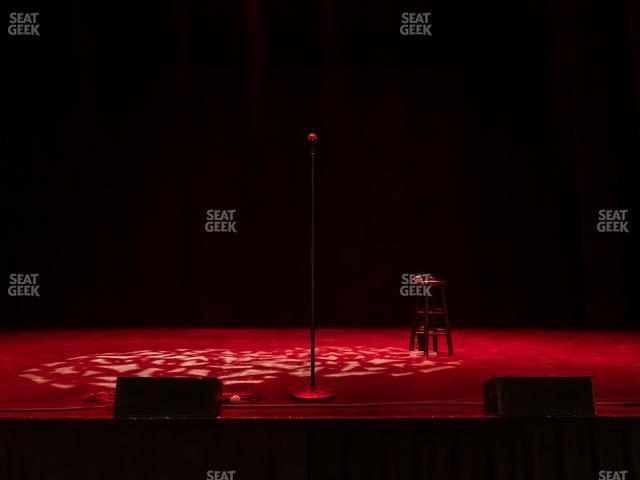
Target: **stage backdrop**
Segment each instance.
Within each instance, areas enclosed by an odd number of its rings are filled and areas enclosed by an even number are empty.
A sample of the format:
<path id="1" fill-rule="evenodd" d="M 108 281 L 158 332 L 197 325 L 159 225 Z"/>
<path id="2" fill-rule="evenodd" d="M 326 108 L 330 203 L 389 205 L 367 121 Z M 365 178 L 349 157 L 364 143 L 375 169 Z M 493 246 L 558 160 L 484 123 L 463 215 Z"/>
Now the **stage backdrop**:
<path id="1" fill-rule="evenodd" d="M 598 233 L 598 209 L 630 209 L 633 161 L 638 159 L 639 54 L 638 13 L 632 1 L 455 2 L 246 0 L 125 2 L 116 0 L 104 4 L 15 2 L 7 11 L 38 12 L 39 36 L 8 36 L 9 71 L 4 110 L 8 145 L 3 163 L 7 285 L 10 273 L 38 273 L 39 297 L 9 297 L 2 325 L 9 328 L 112 325 L 307 325 L 309 294 L 309 161 L 305 135 L 313 129 L 319 137 L 317 164 L 317 300 L 319 325 L 371 326 L 407 324 L 408 300 L 399 294 L 401 274 L 426 270 L 447 277 L 453 325 L 638 327 L 631 283 L 638 250 L 632 250 L 635 221 L 630 211 L 629 233 Z M 237 233 L 207 233 L 205 227 L 208 209 L 234 209 Z M 404 12 L 429 12 L 422 25 L 431 34 L 404 36 L 400 32 Z"/>

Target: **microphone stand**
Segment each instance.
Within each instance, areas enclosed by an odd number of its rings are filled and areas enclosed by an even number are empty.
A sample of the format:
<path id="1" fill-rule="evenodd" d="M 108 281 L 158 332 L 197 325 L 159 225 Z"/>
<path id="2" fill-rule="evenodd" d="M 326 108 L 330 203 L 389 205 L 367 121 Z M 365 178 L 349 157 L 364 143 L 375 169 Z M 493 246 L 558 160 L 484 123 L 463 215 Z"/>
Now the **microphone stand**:
<path id="1" fill-rule="evenodd" d="M 311 345 L 310 350 L 310 384 L 309 388 L 301 391 L 290 393 L 291 397 L 297 400 L 304 401 L 325 401 L 335 398 L 335 393 L 316 389 L 315 374 L 315 147 L 317 140 L 317 136 L 312 133 L 307 137 L 310 144 L 311 171 L 310 192 L 310 217 L 311 221 L 310 248 L 310 341 Z"/>

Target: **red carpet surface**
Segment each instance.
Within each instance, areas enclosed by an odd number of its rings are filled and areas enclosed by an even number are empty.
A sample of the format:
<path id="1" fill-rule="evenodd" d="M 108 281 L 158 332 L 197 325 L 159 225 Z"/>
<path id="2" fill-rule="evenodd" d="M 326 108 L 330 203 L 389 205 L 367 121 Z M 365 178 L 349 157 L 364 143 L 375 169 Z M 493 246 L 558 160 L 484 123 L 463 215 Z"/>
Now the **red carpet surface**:
<path id="1" fill-rule="evenodd" d="M 288 392 L 304 386 L 308 375 L 308 331 L 301 329 L 131 328 L 0 333 L 0 418 L 111 418 L 110 406 L 87 402 L 87 398 L 105 400 L 111 398 L 117 376 L 216 376 L 223 382 L 225 393 L 255 393 L 260 398 L 255 403 L 223 407 L 222 418 L 358 417 L 482 417 L 482 383 L 492 376 L 593 376 L 599 415 L 640 416 L 640 334 L 636 332 L 599 332 L 503 329 L 454 330 L 455 356 L 425 356 L 421 352 L 408 352 L 408 329 L 320 329 L 317 336 L 317 365 L 318 387 L 336 391 L 336 399 L 325 406 L 301 406 L 289 398 Z"/>

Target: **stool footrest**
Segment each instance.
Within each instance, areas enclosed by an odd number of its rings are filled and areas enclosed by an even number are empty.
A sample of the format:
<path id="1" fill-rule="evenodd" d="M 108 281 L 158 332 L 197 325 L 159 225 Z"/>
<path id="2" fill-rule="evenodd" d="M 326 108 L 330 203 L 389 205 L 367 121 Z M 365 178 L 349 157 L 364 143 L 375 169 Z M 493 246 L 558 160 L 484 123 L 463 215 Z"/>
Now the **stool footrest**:
<path id="1" fill-rule="evenodd" d="M 445 313 L 443 308 L 433 308 L 435 309 L 430 309 L 427 311 L 428 315 L 444 315 L 444 313 Z M 416 314 L 423 315 L 425 314 L 424 309 L 425 308 L 417 308 L 416 310 Z"/>
<path id="2" fill-rule="evenodd" d="M 449 331 L 445 328 L 430 328 L 427 333 L 430 335 L 447 335 Z M 416 329 L 416 333 L 420 334 L 424 334 L 424 327 L 419 327 Z"/>

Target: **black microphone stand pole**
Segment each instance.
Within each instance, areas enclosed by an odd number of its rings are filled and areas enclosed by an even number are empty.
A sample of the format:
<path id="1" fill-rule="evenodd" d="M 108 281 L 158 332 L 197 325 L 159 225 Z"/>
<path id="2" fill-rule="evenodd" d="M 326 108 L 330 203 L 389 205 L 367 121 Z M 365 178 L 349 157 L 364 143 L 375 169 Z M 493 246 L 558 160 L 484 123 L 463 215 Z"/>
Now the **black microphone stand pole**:
<path id="1" fill-rule="evenodd" d="M 320 401 L 329 400 L 335 397 L 335 393 L 316 389 L 315 374 L 315 148 L 317 141 L 317 137 L 314 133 L 308 134 L 308 139 L 310 146 L 311 172 L 310 205 L 311 232 L 310 239 L 310 340 L 311 344 L 310 361 L 310 388 L 290 394 L 293 399 L 304 401 Z"/>

